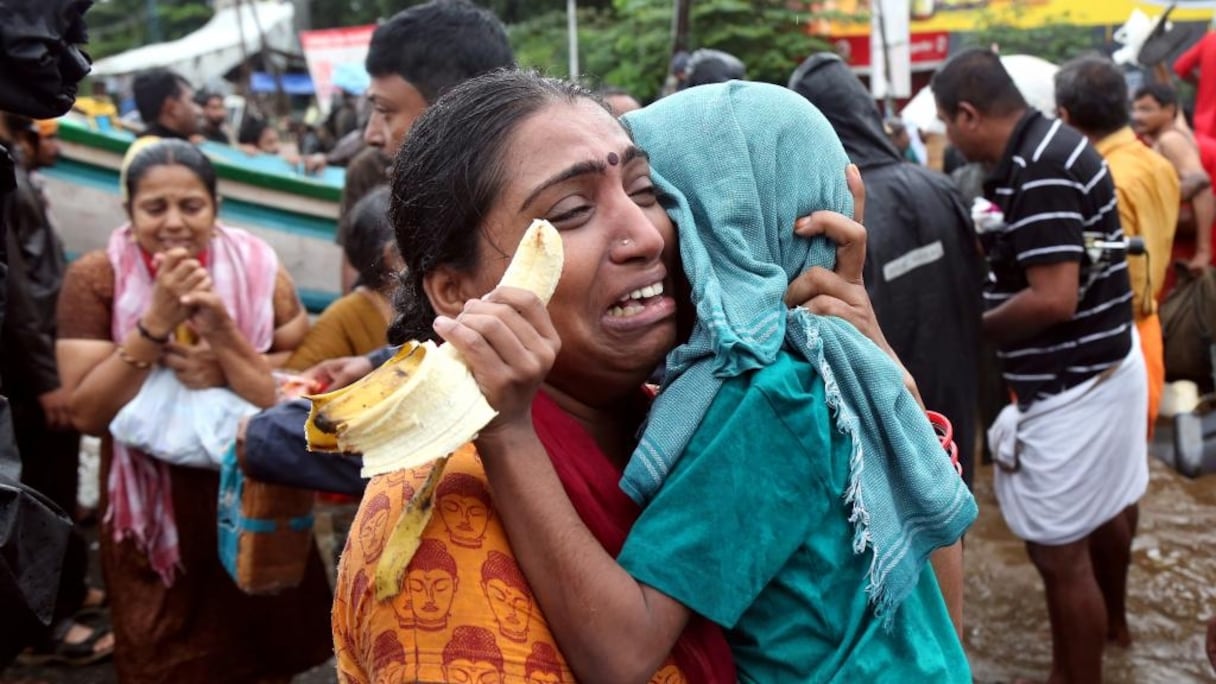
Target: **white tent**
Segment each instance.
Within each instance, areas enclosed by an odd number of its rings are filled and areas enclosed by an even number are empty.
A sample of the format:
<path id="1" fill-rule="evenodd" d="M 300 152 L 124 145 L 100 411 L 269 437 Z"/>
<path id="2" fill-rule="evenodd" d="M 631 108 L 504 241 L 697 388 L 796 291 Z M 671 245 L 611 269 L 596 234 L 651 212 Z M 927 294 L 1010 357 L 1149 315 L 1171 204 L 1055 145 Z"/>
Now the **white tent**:
<path id="1" fill-rule="evenodd" d="M 1056 65 L 1037 57 L 1026 55 L 1001 56 L 1001 61 L 1008 73 L 1029 104 L 1053 119 L 1056 114 L 1054 90 L 1054 74 L 1059 69 Z M 900 113 L 901 119 L 925 132 L 936 133 L 944 133 L 944 126 L 937 118 L 936 104 L 931 88 L 926 86 L 913 97 Z"/>
<path id="2" fill-rule="evenodd" d="M 262 1 L 246 3 L 217 10 L 214 16 L 200 29 L 178 40 L 140 47 L 100 60 L 93 65 L 92 76 L 118 77 L 157 67 L 171 68 L 196 86 L 214 81 L 242 62 L 246 55 L 255 54 L 262 49 L 262 40 L 258 28 L 264 33 L 266 48 L 282 51 L 295 51 L 296 40 L 293 26 L 294 6 L 289 2 Z"/>

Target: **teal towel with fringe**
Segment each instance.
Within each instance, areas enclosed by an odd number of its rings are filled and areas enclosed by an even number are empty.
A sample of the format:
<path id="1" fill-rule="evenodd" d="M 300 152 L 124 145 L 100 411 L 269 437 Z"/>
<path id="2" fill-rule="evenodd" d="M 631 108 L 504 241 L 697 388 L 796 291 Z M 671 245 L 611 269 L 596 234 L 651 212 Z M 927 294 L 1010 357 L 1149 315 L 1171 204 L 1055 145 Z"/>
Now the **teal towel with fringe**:
<path id="1" fill-rule="evenodd" d="M 653 178 L 678 231 L 680 252 L 698 319 L 689 340 L 669 353 L 665 377 L 638 446 L 626 468 L 620 487 L 642 506 L 651 499 L 683 452 L 725 379 L 771 364 L 782 347 L 802 355 L 817 367 L 824 380 L 836 428 L 851 439 L 850 485 L 841 503 L 855 528 L 853 553 L 873 552 L 867 592 L 877 614 L 889 620 L 898 604 L 911 592 L 931 551 L 956 542 L 977 516 L 976 502 L 953 469 L 923 411 L 904 386 L 902 370 L 870 340 L 841 318 L 817 316 L 802 308 L 788 309 L 782 299 L 789 282 L 813 266 L 834 267 L 836 245 L 826 238 L 803 239 L 793 233 L 795 219 L 821 209 L 852 215 L 853 204 L 846 180 L 847 155 L 829 123 L 816 108 L 796 93 L 771 84 L 733 82 L 690 88 L 624 117 L 637 145 L 649 154 Z M 817 454 L 754 454 L 756 459 L 815 458 Z"/>

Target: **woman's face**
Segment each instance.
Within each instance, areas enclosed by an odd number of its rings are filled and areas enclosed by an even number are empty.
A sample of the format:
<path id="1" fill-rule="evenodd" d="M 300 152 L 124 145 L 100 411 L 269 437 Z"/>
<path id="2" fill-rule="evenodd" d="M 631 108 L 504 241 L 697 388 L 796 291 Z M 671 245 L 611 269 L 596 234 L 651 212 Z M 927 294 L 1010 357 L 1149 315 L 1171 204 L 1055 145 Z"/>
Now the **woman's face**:
<path id="1" fill-rule="evenodd" d="M 216 216 L 216 205 L 201 179 L 188 167 L 178 164 L 152 166 L 137 183 L 134 194 L 129 201 L 128 208 L 135 238 L 140 247 L 152 254 L 163 252 L 175 247 L 183 247 L 193 256 L 204 251 L 213 233 Z"/>
<path id="2" fill-rule="evenodd" d="M 266 126 L 258 137 L 257 148 L 264 153 L 273 154 L 278 154 L 280 147 L 280 140 L 276 129 L 272 126 Z"/>
<path id="3" fill-rule="evenodd" d="M 536 218 L 548 219 L 561 233 L 566 257 L 562 277 L 548 310 L 563 344 L 560 354 L 548 382 L 570 394 L 585 395 L 588 389 L 605 401 L 616 399 L 601 390 L 635 388 L 644 381 L 674 344 L 676 335 L 676 304 L 672 296 L 676 265 L 674 227 L 657 199 L 647 160 L 611 114 L 587 99 L 572 103 L 554 103 L 518 125 L 504 152 L 505 186 L 483 225 L 478 280 L 484 292 L 493 289 L 529 223 Z"/>

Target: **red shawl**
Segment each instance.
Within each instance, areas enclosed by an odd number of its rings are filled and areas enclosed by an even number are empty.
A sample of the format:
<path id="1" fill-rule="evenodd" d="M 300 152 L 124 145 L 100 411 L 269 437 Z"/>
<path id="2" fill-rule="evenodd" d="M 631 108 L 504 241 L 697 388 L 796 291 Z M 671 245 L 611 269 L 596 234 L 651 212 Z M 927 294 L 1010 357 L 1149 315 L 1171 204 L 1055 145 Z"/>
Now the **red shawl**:
<path id="1" fill-rule="evenodd" d="M 615 557 L 619 554 L 629 531 L 642 511 L 618 486 L 623 471 L 616 468 L 580 424 L 564 412 L 544 392 L 538 392 L 532 406 L 533 424 L 574 507 L 585 525 L 606 550 Z M 694 614 L 672 651 L 672 657 L 688 681 L 709 684 L 734 684 L 737 679 L 730 649 L 721 628 Z"/>

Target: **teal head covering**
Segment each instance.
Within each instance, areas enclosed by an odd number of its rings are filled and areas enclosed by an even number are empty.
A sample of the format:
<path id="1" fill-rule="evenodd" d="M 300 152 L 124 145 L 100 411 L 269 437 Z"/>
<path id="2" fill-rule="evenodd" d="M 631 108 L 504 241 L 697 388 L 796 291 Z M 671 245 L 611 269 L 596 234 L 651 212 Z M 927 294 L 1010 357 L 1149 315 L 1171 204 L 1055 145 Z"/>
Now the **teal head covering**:
<path id="1" fill-rule="evenodd" d="M 845 175 L 848 159 L 829 123 L 807 100 L 785 88 L 759 83 L 731 82 L 688 89 L 624 117 L 637 145 L 649 154 L 653 177 L 678 232 L 681 256 L 698 318 L 689 341 L 669 353 L 665 378 L 638 447 L 627 466 L 620 486 L 643 506 L 655 495 L 703 418 L 724 380 L 771 364 L 783 347 L 805 357 L 821 372 L 837 429 L 851 438 L 850 484 L 843 502 L 855 527 L 854 553 L 873 552 L 868 592 L 879 614 L 887 614 L 914 588 L 929 552 L 957 540 L 977 515 L 974 500 L 949 463 L 927 418 L 903 384 L 903 373 L 885 353 L 844 320 L 786 307 L 782 299 L 789 282 L 812 266 L 834 267 L 836 245 L 826 238 L 805 239 L 793 235 L 794 219 L 825 209 L 851 216 L 853 205 Z M 814 454 L 757 454 L 757 458 L 818 457 Z"/>

